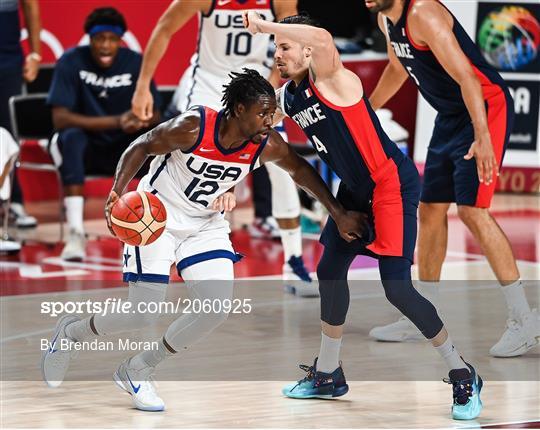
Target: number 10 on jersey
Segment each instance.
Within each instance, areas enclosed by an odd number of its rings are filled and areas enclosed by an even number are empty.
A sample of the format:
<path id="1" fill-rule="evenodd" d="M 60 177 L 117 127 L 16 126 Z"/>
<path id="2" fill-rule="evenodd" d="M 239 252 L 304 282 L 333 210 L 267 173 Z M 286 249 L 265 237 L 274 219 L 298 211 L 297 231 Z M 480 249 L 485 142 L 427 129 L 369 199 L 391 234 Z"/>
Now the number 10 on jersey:
<path id="1" fill-rule="evenodd" d="M 229 32 L 226 37 L 226 49 L 225 54 L 229 56 L 233 54 L 240 56 L 247 56 L 251 51 L 252 36 L 249 32 L 245 32 L 235 33 Z"/>

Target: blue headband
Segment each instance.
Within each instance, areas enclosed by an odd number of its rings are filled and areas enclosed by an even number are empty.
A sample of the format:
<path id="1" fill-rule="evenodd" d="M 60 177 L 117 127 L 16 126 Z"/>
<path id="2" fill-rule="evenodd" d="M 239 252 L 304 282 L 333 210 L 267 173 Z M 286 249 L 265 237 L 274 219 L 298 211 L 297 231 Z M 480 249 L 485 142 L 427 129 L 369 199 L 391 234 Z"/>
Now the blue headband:
<path id="1" fill-rule="evenodd" d="M 103 32 L 112 32 L 116 34 L 121 37 L 122 37 L 124 33 L 124 29 L 122 27 L 118 26 L 105 24 L 100 24 L 102 25 L 95 25 L 89 29 L 88 33 L 90 37 L 91 37 L 98 33 Z"/>

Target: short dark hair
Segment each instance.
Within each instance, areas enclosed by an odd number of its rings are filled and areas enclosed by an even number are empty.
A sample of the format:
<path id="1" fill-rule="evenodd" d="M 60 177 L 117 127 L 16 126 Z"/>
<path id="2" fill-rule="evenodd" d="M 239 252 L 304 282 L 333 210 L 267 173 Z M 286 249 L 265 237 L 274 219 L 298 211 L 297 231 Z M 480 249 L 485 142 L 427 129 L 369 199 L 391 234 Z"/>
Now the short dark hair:
<path id="1" fill-rule="evenodd" d="M 124 16 L 116 9 L 112 7 L 100 7 L 102 8 L 97 8 L 91 12 L 89 16 L 85 19 L 84 28 L 85 33 L 89 33 L 92 28 L 97 25 L 107 25 L 116 26 L 121 28 L 123 32 L 127 31 L 127 25 Z"/>
<path id="2" fill-rule="evenodd" d="M 222 101 L 225 109 L 225 114 L 233 114 L 235 106 L 240 103 L 247 106 L 258 101 L 261 96 L 275 97 L 275 91 L 271 84 L 255 70 L 243 68 L 241 73 L 233 72 L 228 75 L 232 79 L 228 84 L 224 86 Z"/>
<path id="3" fill-rule="evenodd" d="M 284 24 L 300 24 L 307 25 L 315 27 L 321 27 L 321 24 L 316 20 L 310 16 L 306 13 L 302 13 L 300 14 L 286 17 L 279 21 L 279 23 Z"/>

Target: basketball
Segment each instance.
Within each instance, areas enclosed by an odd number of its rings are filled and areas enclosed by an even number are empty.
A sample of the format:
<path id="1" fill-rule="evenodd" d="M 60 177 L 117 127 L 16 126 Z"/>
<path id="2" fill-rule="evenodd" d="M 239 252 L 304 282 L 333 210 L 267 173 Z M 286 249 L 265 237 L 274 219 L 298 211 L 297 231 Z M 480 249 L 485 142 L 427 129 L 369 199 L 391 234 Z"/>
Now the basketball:
<path id="1" fill-rule="evenodd" d="M 167 214 L 163 203 L 152 193 L 140 191 L 133 191 L 123 195 L 114 205 L 111 212 L 111 220 L 112 228 L 117 238 L 127 244 L 137 246 L 144 246 L 153 243 L 163 233 L 166 223 Z"/>

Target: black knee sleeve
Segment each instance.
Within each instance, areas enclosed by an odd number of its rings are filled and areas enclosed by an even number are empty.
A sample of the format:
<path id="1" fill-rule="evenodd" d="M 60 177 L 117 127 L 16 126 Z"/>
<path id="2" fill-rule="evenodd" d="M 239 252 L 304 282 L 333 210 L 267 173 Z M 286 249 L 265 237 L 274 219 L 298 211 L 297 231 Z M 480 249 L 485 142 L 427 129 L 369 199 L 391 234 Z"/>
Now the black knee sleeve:
<path id="1" fill-rule="evenodd" d="M 403 257 L 381 257 L 379 261 L 379 267 L 381 278 L 387 299 L 408 318 L 411 320 L 427 339 L 433 338 L 443 328 L 443 323 L 439 317 L 434 306 L 415 289 L 412 283 L 410 270 L 411 266 L 411 262 L 407 259 Z"/>
<path id="2" fill-rule="evenodd" d="M 321 309 L 321 320 L 331 325 L 337 326 L 344 324 L 349 305 L 350 299 L 349 290 L 347 280 L 347 273 L 350 265 L 355 256 L 348 254 L 342 254 L 325 249 L 317 268 L 317 273 L 319 286 Z"/>

